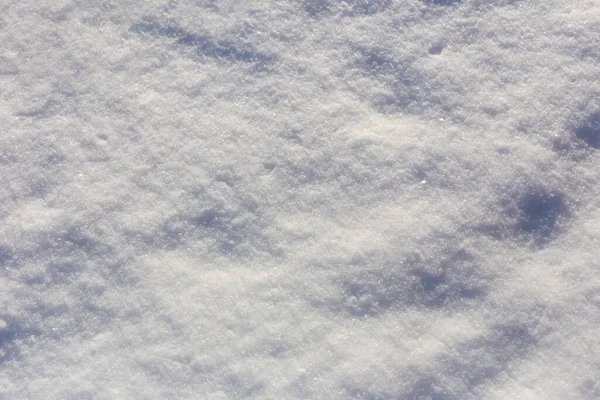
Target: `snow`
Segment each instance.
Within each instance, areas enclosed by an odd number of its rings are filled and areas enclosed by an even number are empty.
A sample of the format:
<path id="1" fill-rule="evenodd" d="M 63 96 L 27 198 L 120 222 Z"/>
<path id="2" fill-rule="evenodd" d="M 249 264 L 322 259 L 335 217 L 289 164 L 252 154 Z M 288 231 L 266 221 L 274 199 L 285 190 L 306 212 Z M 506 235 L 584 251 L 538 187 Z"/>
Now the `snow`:
<path id="1" fill-rule="evenodd" d="M 600 186 L 600 36 L 600 4 L 590 0 L 430 0 L 176 1 L 47 0 L 5 3 L 0 14 L 0 267 L 0 399 L 507 399 L 600 399 Z"/>

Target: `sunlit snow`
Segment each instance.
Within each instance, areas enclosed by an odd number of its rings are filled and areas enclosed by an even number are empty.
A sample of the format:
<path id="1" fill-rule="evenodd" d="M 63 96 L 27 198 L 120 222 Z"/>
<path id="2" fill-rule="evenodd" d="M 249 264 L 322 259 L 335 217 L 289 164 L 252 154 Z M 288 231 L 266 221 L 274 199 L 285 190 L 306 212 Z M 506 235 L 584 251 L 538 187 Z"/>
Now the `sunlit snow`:
<path id="1" fill-rule="evenodd" d="M 0 3 L 0 399 L 361 399 L 365 400 L 554 399 L 600 399 L 600 2 L 593 0 L 319 0 L 242 1 L 222 0 L 25 0 Z"/>

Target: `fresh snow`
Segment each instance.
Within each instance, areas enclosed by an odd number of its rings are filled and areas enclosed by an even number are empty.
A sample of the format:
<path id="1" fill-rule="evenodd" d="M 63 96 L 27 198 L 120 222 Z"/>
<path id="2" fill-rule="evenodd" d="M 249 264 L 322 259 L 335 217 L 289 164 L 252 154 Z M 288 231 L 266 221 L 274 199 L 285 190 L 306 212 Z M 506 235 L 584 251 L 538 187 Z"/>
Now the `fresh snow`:
<path id="1" fill-rule="evenodd" d="M 431 399 L 600 399 L 600 3 L 593 0 L 310 0 L 293 1 L 171 0 L 25 0 L 0 3 L 0 399 Z"/>

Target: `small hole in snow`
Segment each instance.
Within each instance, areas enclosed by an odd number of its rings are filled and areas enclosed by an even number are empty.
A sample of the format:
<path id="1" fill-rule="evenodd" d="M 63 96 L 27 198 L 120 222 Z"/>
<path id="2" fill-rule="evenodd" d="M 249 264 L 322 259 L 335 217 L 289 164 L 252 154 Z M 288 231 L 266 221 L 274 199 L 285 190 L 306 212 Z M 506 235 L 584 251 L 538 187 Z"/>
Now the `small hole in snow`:
<path id="1" fill-rule="evenodd" d="M 591 147 L 598 149 L 600 148 L 600 112 L 593 115 L 583 124 L 576 130 L 576 137 L 584 142 Z"/>
<path id="2" fill-rule="evenodd" d="M 543 190 L 538 190 L 526 194 L 521 200 L 519 206 L 520 215 L 517 227 L 519 231 L 533 237 L 538 244 L 542 244 L 550 240 L 555 234 L 561 217 L 567 213 L 567 206 L 563 195 L 559 193 L 548 192 Z"/>
<path id="3" fill-rule="evenodd" d="M 444 46 L 440 45 L 434 45 L 429 48 L 429 54 L 434 55 L 438 55 L 442 53 L 444 48 Z"/>

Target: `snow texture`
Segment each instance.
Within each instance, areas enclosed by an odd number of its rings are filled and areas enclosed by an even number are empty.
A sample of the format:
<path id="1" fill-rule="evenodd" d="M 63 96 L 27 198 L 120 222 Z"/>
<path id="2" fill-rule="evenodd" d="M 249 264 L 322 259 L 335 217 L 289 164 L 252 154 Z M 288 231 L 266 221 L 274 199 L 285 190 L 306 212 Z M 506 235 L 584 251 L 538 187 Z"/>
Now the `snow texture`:
<path id="1" fill-rule="evenodd" d="M 291 1 L 173 0 L 5 1 L 0 7 L 0 399 L 431 399 L 600 399 L 600 2 L 592 0 L 312 0 Z"/>

